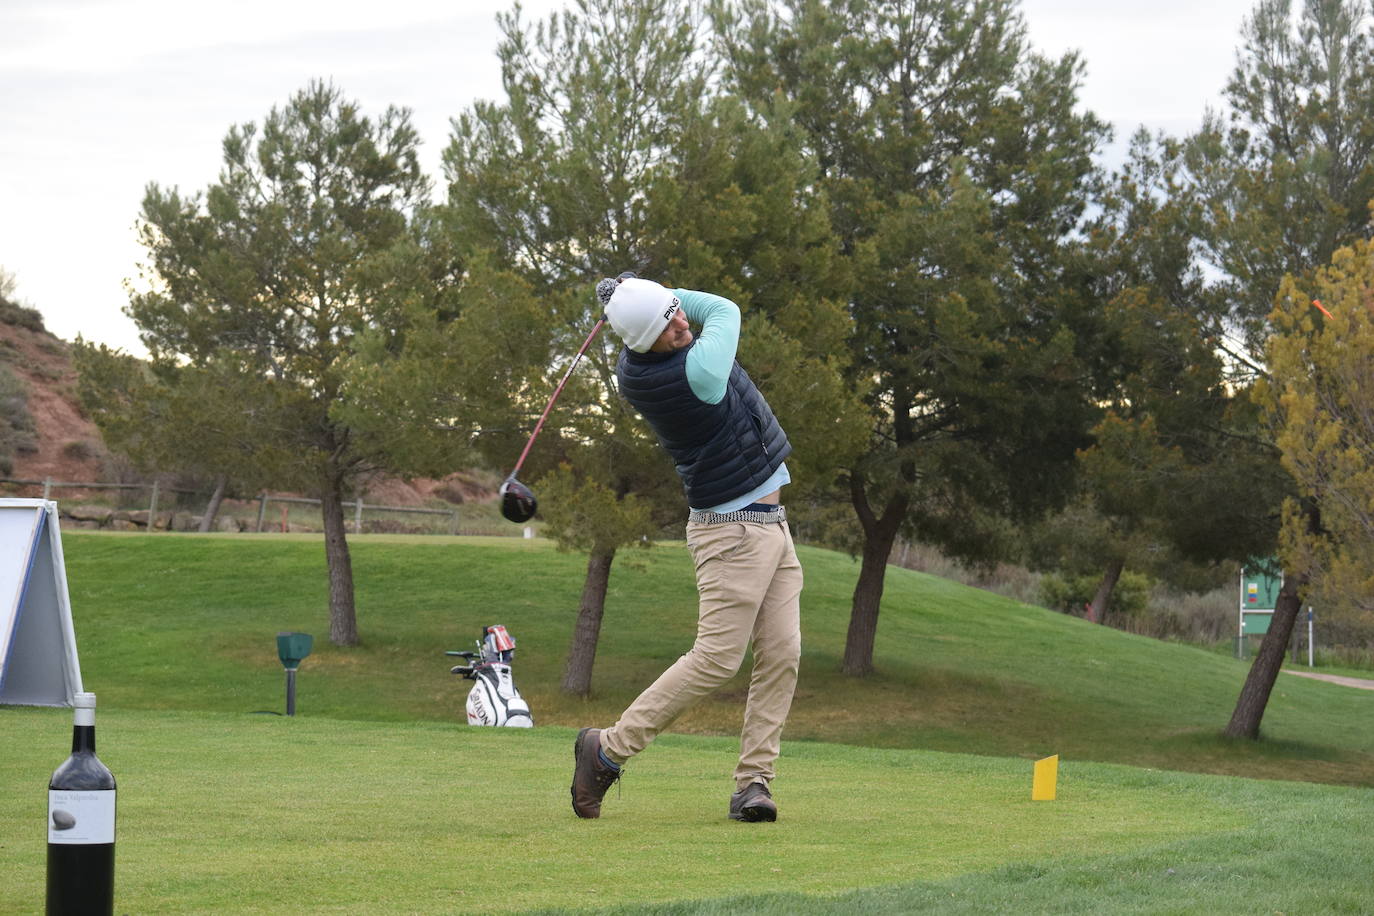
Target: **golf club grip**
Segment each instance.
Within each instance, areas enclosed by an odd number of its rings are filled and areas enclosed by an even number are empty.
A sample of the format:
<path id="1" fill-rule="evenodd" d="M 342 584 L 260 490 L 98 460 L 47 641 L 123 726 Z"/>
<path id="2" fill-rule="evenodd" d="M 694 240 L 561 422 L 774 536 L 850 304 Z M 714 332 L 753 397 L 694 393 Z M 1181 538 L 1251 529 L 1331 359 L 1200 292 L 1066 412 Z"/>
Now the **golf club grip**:
<path id="1" fill-rule="evenodd" d="M 532 445 L 543 426 L 555 402 L 590 344 L 605 323 L 606 319 L 604 315 L 596 324 L 584 342 L 548 401 L 541 416 L 509 477 L 516 477 L 531 449 Z"/>

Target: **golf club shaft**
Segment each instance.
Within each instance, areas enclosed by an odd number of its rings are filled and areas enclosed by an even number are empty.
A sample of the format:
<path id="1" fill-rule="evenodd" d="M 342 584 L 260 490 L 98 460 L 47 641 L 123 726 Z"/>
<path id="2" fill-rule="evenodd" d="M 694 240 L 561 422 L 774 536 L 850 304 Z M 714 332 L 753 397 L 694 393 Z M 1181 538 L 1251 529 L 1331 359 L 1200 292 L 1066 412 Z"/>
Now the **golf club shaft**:
<path id="1" fill-rule="evenodd" d="M 545 408 L 515 466 L 508 477 L 513 477 L 517 476 L 536 438 L 543 426 L 556 400 L 590 344 L 602 327 L 606 320 L 604 315 L 594 327 L 579 350 L 547 403 Z"/>

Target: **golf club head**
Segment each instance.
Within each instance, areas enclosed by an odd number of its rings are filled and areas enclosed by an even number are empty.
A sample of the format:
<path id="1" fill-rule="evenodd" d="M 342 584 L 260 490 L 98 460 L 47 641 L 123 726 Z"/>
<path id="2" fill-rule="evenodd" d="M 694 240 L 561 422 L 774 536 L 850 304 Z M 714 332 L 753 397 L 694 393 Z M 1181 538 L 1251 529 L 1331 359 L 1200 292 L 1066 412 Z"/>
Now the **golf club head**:
<path id="1" fill-rule="evenodd" d="M 499 488 L 502 515 L 508 520 L 515 523 L 522 523 L 529 520 L 536 512 L 537 502 L 533 493 L 523 484 L 514 477 L 508 477 Z"/>

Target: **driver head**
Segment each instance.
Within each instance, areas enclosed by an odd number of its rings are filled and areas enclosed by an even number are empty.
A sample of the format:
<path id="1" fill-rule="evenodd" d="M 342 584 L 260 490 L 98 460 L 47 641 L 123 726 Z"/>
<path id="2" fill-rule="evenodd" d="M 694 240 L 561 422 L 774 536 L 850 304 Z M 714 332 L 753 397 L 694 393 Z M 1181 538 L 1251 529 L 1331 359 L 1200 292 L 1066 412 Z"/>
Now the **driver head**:
<path id="1" fill-rule="evenodd" d="M 512 476 L 503 482 L 499 490 L 502 515 L 508 520 L 515 523 L 522 523 L 532 518 L 537 509 L 537 502 L 532 492 L 523 484 Z"/>

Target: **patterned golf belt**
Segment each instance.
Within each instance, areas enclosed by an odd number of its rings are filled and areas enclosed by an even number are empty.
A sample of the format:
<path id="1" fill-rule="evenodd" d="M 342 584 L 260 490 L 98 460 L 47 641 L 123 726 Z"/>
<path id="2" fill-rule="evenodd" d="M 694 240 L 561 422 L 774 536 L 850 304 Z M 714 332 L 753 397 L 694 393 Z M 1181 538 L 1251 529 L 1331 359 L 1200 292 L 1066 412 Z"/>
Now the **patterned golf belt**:
<path id="1" fill-rule="evenodd" d="M 690 510 L 688 523 L 711 524 L 746 522 L 765 524 L 780 524 L 785 522 L 786 518 L 785 508 L 780 505 L 754 503 L 742 509 L 730 512 L 720 513 L 702 510 Z"/>

